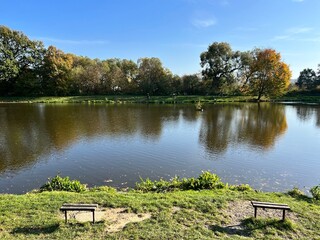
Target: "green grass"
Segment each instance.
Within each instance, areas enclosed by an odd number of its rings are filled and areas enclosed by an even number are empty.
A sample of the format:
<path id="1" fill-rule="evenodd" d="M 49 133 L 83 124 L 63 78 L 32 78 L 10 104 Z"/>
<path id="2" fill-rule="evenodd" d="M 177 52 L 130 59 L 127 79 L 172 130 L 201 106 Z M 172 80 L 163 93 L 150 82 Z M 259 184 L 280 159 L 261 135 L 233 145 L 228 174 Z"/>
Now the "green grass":
<path id="1" fill-rule="evenodd" d="M 57 97 L 0 97 L 0 102 L 10 102 L 33 103 L 90 103 L 88 104 L 101 103 L 113 104 L 120 103 L 141 103 L 162 104 L 185 103 L 195 103 L 199 101 L 207 103 L 224 102 L 242 102 L 251 101 L 255 98 L 242 96 L 232 97 L 210 96 L 151 96 L 149 99 L 145 96 L 125 96 L 127 95 L 115 96 L 96 95 L 94 96 L 79 96 Z"/>
<path id="2" fill-rule="evenodd" d="M 190 104 L 190 103 L 194 104 L 200 101 L 203 103 L 236 102 L 254 102 L 257 98 L 253 96 L 184 96 L 150 96 L 149 100 L 146 96 L 118 95 L 120 96 L 93 95 L 95 96 L 79 96 L 57 97 L 0 97 L 0 102 L 35 103 L 83 103 L 92 104 L 99 103 L 114 104 L 137 103 L 164 104 Z M 316 96 L 300 95 L 288 96 L 290 95 L 271 99 L 264 98 L 260 101 L 287 102 L 301 102 L 320 103 L 320 95 Z"/>
<path id="3" fill-rule="evenodd" d="M 132 191 L 123 193 L 101 188 L 100 191 L 87 191 L 82 193 L 60 192 L 51 192 L 33 193 L 22 195 L 0 194 L 0 201 L 1 210 L 0 219 L 0 239 L 228 239 L 275 239 L 279 238 L 296 239 L 316 239 L 320 237 L 320 203 L 305 196 L 292 197 L 283 193 L 265 193 L 253 191 L 237 191 L 226 189 L 205 190 L 197 191 L 176 191 L 164 193 L 144 193 Z M 135 213 L 151 213 L 151 218 L 139 223 L 129 223 L 122 231 L 108 234 L 105 229 L 108 222 L 99 222 L 93 225 L 89 223 L 79 223 L 75 221 L 65 224 L 63 218 L 59 217 L 59 208 L 64 202 L 97 203 L 103 207 L 109 208 L 124 207 Z M 241 229 L 230 229 L 227 225 L 232 222 L 227 204 L 236 201 L 249 201 L 251 200 L 266 201 L 286 203 L 290 206 L 297 219 L 289 219 L 283 222 L 278 219 L 242 217 L 241 222 Z M 177 207 L 180 211 L 172 212 L 173 207 Z"/>

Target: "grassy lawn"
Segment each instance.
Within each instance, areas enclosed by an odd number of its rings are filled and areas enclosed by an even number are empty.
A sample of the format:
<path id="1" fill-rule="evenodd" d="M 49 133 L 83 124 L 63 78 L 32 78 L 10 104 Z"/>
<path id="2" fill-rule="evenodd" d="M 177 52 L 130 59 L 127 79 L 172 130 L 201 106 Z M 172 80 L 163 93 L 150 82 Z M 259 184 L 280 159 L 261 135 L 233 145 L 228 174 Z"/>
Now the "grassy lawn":
<path id="1" fill-rule="evenodd" d="M 215 189 L 217 190 L 185 191 L 176 191 L 164 193 L 154 193 L 103 191 L 87 191 L 82 193 L 60 192 L 47 192 L 18 195 L 0 194 L 1 211 L 0 218 L 0 239 L 229 239 L 316 239 L 320 239 L 320 201 L 316 202 L 305 196 L 292 197 L 283 193 L 264 193 L 253 191 L 241 191 L 226 189 Z M 149 213 L 151 217 L 141 222 L 129 223 L 119 232 L 110 232 L 106 230 L 110 222 L 102 220 L 93 225 L 89 222 L 82 223 L 72 219 L 66 224 L 59 210 L 60 206 L 65 202 L 76 203 L 98 203 L 101 208 L 109 209 L 122 207 L 133 213 Z M 250 200 L 267 201 L 288 204 L 292 210 L 287 216 L 287 221 L 281 222 L 279 216 L 269 217 L 258 216 L 257 220 L 253 218 L 253 209 L 250 205 Z"/>

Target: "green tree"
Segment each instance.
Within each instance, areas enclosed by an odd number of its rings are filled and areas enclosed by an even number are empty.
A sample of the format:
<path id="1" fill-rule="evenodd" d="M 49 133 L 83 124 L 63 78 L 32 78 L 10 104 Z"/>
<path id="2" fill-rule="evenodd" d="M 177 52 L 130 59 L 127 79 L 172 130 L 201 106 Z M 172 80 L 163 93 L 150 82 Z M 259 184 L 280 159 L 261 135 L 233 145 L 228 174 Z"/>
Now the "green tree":
<path id="1" fill-rule="evenodd" d="M 120 81 L 119 86 L 122 93 L 136 93 L 137 91 L 137 87 L 135 79 L 138 73 L 138 67 L 136 63 L 131 60 L 123 59 L 120 66 L 123 76 L 122 81 Z"/>
<path id="2" fill-rule="evenodd" d="M 314 89 L 317 85 L 317 78 L 318 78 L 314 70 L 307 68 L 300 72 L 300 74 L 297 80 L 296 85 L 301 89 L 307 89 L 309 90 Z"/>
<path id="3" fill-rule="evenodd" d="M 200 91 L 201 79 L 197 74 L 193 74 L 191 75 L 186 75 L 182 76 L 182 80 L 183 90 L 184 93 L 190 95 L 195 94 L 199 94 L 201 90 Z"/>
<path id="4" fill-rule="evenodd" d="M 39 87 L 39 82 L 40 80 L 38 72 L 43 63 L 43 58 L 45 50 L 42 42 L 38 41 L 33 41 L 31 40 L 21 32 L 12 30 L 4 26 L 0 26 L 0 85 L 1 87 L 0 94 L 4 94 L 11 95 L 17 93 L 16 89 L 18 80 L 19 82 L 19 86 L 28 86 L 28 88 L 34 88 Z M 29 76 L 23 79 L 22 76 Z"/>
<path id="5" fill-rule="evenodd" d="M 160 60 L 161 59 L 155 58 L 140 58 L 138 61 L 138 74 L 136 80 L 138 85 L 141 92 L 145 94 L 164 94 L 167 90 L 170 85 L 170 81 L 168 77 L 169 74 L 171 74 L 168 70 L 164 69 Z"/>
<path id="6" fill-rule="evenodd" d="M 231 48 L 229 44 L 224 42 L 214 42 L 213 44 L 209 45 L 208 50 L 200 54 L 200 64 L 203 69 L 202 72 L 205 81 L 211 81 L 211 88 L 214 92 L 219 93 L 223 93 L 224 89 L 228 86 L 234 83 L 236 79 L 236 71 L 242 68 L 242 64 L 241 63 L 242 53 L 238 51 L 234 52 Z"/>
<path id="7" fill-rule="evenodd" d="M 320 64 L 318 64 L 317 77 L 316 83 L 316 87 L 319 87 L 320 85 Z"/>
<path id="8" fill-rule="evenodd" d="M 133 61 L 124 59 L 123 60 L 119 59 L 110 59 L 106 61 L 109 63 L 110 69 L 107 76 L 108 80 L 109 84 L 110 82 L 111 93 L 132 93 L 138 90 L 137 89 L 136 83 L 134 80 L 137 74 L 137 65 Z"/>
<path id="9" fill-rule="evenodd" d="M 281 55 L 272 49 L 256 49 L 254 52 L 254 58 L 251 64 L 250 69 L 250 74 L 247 80 L 246 84 L 248 84 L 249 89 L 252 94 L 257 95 L 258 102 L 262 96 L 278 96 L 284 93 L 290 84 L 291 72 L 288 65 L 281 60 Z"/>
<path id="10" fill-rule="evenodd" d="M 176 75 L 172 75 L 171 84 L 171 93 L 175 94 L 179 94 L 183 91 L 182 88 L 183 88 L 182 85 L 182 81 L 180 77 L 181 76 Z"/>

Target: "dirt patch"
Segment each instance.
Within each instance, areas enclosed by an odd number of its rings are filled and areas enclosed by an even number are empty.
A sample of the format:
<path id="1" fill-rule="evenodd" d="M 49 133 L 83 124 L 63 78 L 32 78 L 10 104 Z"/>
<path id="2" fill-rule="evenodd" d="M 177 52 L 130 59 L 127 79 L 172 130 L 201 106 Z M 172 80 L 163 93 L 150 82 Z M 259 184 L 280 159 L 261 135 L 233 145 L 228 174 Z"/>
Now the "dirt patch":
<path id="1" fill-rule="evenodd" d="M 152 214 L 146 213 L 142 214 L 128 213 L 126 208 L 117 208 L 115 209 L 107 209 L 105 215 L 105 219 L 107 222 L 107 229 L 106 227 L 107 232 L 116 232 L 122 230 L 125 225 L 129 223 L 135 222 L 139 222 L 150 218 Z"/>
<path id="2" fill-rule="evenodd" d="M 241 227 L 241 221 L 247 218 L 255 216 L 254 215 L 254 209 L 251 204 L 250 201 L 231 201 L 233 202 L 229 202 L 228 207 L 224 214 L 228 217 L 229 221 L 227 222 L 229 223 L 224 226 L 232 227 L 236 229 Z M 257 218 L 271 218 L 282 219 L 282 210 L 272 209 L 266 209 L 258 208 L 257 211 Z M 295 213 L 291 211 L 286 211 L 286 218 L 297 223 L 298 219 Z"/>
<path id="3" fill-rule="evenodd" d="M 181 210 L 181 208 L 179 207 L 174 206 L 171 211 L 173 212 L 171 213 L 175 213 Z"/>
<path id="4" fill-rule="evenodd" d="M 151 214 L 148 213 L 138 214 L 128 212 L 128 209 L 124 208 L 99 208 L 99 209 L 95 211 L 95 218 L 96 222 L 103 221 L 105 222 L 106 226 L 106 231 L 109 232 L 116 232 L 122 230 L 125 225 L 129 223 L 135 222 L 139 222 L 150 218 Z M 78 212 L 74 211 L 76 212 L 68 212 L 68 219 L 74 219 L 79 222 L 85 222 L 92 221 L 93 217 L 91 212 Z M 64 218 L 64 215 L 61 215 L 61 218 Z"/>

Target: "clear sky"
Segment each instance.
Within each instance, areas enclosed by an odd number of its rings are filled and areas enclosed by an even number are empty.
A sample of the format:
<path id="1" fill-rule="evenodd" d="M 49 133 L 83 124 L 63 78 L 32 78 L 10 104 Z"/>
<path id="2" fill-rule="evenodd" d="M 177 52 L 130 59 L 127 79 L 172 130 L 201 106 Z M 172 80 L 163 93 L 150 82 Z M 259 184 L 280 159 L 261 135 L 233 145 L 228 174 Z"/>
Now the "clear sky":
<path id="1" fill-rule="evenodd" d="M 234 50 L 251 50 L 256 47 L 263 48 L 273 48 L 281 53 L 284 61 L 289 64 L 293 74 L 293 78 L 298 78 L 299 72 L 306 68 L 311 68 L 315 70 L 320 62 L 320 0 L 56 0 L 52 1 L 20 0 L 1 0 L 0 25 L 4 25 L 12 29 L 22 31 L 31 39 L 44 41 L 45 46 L 54 45 L 65 52 L 69 52 L 79 55 L 102 59 L 115 58 L 123 58 L 135 60 L 141 57 L 159 57 L 164 65 L 176 74 L 196 73 L 201 70 L 199 56 L 213 42 L 228 42 Z"/>

